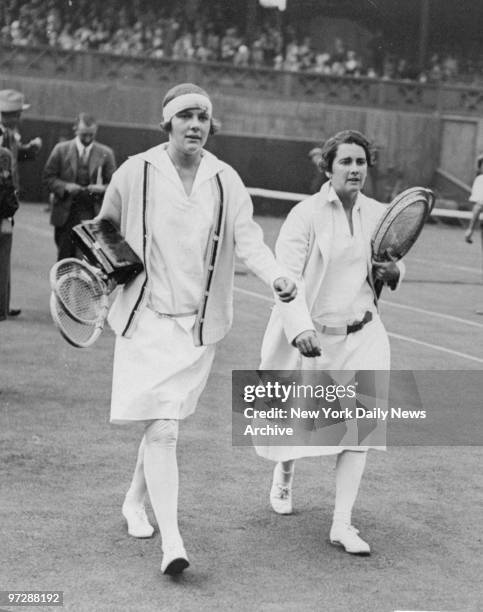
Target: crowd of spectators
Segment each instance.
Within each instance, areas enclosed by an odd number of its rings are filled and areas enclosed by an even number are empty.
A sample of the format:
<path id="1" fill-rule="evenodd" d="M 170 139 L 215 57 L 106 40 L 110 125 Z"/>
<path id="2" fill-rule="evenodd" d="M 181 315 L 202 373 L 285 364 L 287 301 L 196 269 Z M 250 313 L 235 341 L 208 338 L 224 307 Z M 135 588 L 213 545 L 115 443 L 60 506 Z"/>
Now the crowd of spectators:
<path id="1" fill-rule="evenodd" d="M 468 62 L 451 53 L 433 54 L 426 69 L 422 71 L 402 57 L 384 51 L 384 38 L 382 32 L 376 32 L 368 48 L 358 51 L 348 48 L 341 38 L 336 38 L 330 48 L 324 50 L 316 49 L 308 36 L 299 39 L 294 28 L 273 18 L 275 11 L 265 11 L 265 19 L 260 21 L 259 28 L 248 36 L 242 32 L 244 24 L 234 23 L 228 9 L 229 4 L 219 0 L 204 2 L 200 0 L 166 1 L 161 5 L 154 0 L 134 0 L 124 3 L 117 0 L 105 0 L 101 3 L 88 0 L 5 0 L 0 7 L 0 36 L 3 43 L 34 46 L 45 45 L 65 50 L 90 51 L 148 58 L 223 62 L 242 67 L 268 68 L 287 71 L 302 71 L 325 75 L 409 80 L 422 82 L 461 81 L 480 85 L 483 61 Z"/>

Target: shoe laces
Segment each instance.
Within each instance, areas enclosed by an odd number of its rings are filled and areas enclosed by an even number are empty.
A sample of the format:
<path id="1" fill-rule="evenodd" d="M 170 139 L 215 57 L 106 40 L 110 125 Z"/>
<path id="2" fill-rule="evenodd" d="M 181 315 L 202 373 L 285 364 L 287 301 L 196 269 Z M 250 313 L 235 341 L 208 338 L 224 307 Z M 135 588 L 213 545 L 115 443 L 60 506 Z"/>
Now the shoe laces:
<path id="1" fill-rule="evenodd" d="M 278 491 L 277 492 L 277 496 L 281 499 L 288 499 L 290 495 L 290 488 L 289 486 L 277 483 L 277 487 Z"/>

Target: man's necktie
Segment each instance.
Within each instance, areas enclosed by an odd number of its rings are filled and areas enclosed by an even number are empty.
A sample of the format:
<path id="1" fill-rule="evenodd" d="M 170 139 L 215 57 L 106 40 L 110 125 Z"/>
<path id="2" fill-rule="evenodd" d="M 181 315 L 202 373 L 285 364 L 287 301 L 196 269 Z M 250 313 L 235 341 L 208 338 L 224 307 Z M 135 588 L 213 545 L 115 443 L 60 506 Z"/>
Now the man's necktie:
<path id="1" fill-rule="evenodd" d="M 7 128 L 2 128 L 3 130 L 2 146 L 5 148 L 10 149 L 10 136 L 9 129 Z"/>

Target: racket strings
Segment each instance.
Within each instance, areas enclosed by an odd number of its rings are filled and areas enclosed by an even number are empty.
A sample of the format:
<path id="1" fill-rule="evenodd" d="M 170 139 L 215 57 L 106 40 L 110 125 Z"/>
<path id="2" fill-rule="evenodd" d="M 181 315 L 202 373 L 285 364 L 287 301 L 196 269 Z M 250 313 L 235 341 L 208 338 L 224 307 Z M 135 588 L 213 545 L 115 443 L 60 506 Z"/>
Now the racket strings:
<path id="1" fill-rule="evenodd" d="M 377 249 L 377 256 L 391 256 L 399 258 L 407 253 L 416 240 L 423 226 L 427 213 L 427 204 L 423 201 L 417 201 L 407 205 L 399 211 L 395 211 L 394 216 L 388 218 L 386 226 L 381 229 L 381 235 Z"/>
<path id="2" fill-rule="evenodd" d="M 106 291 L 102 281 L 93 271 L 82 262 L 75 260 L 65 260 L 58 263 L 52 272 L 51 285 L 57 298 L 68 313 L 80 323 L 92 324 L 98 321 L 103 315 Z"/>
<path id="3" fill-rule="evenodd" d="M 67 309 L 71 313 L 79 319 L 86 322 L 96 322 L 99 318 L 102 311 L 102 294 L 99 287 L 93 284 L 91 280 L 80 275 L 69 274 L 59 279 L 55 292 L 58 298 Z"/>
<path id="4" fill-rule="evenodd" d="M 52 317 L 64 338 L 73 345 L 79 347 L 86 347 L 92 344 L 101 332 L 101 328 L 94 324 L 83 323 L 76 320 L 66 311 L 61 302 L 57 299 L 56 294 L 52 291 L 50 306 Z"/>
<path id="5" fill-rule="evenodd" d="M 380 221 L 373 235 L 372 243 L 373 251 L 373 256 L 376 261 L 387 261 L 393 259 L 397 260 L 403 257 L 410 249 L 417 239 L 431 210 L 434 200 L 434 194 L 428 189 L 416 187 L 404 191 L 392 201 L 383 217 Z"/>
<path id="6" fill-rule="evenodd" d="M 62 336 L 71 344 L 78 347 L 88 347 L 95 341 L 102 331 L 108 308 L 107 286 L 97 271 L 80 260 L 72 259 L 65 259 L 54 265 L 50 274 L 50 280 L 52 292 L 50 303 L 51 315 Z"/>

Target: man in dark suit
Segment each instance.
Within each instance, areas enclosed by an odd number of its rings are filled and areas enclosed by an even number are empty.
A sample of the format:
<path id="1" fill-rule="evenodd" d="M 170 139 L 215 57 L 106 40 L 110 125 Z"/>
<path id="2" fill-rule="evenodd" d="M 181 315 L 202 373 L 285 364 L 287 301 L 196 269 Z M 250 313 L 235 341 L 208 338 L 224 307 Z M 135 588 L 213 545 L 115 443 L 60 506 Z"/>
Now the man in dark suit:
<path id="1" fill-rule="evenodd" d="M 105 190 L 116 168 L 115 156 L 112 149 L 95 141 L 97 126 L 96 119 L 85 113 L 80 113 L 74 126 L 75 138 L 71 140 L 57 143 L 50 155 L 44 168 L 43 179 L 49 191 L 54 194 L 51 215 L 51 223 L 55 228 L 54 236 L 58 251 L 58 259 L 77 256 L 77 250 L 71 236 L 71 229 L 81 222 L 93 218 L 99 212 Z"/>
<path id="2" fill-rule="evenodd" d="M 37 137 L 26 144 L 22 144 L 19 128 L 22 112 L 31 106 L 25 103 L 23 94 L 15 90 L 6 89 L 0 91 L 0 147 L 10 150 L 10 167 L 7 172 L 14 188 L 18 192 L 19 186 L 18 162 L 30 159 L 35 159 L 42 145 L 41 139 Z M 10 264 L 13 229 L 13 219 L 11 215 L 0 219 L 0 322 L 8 317 L 17 317 L 21 312 L 20 308 L 10 308 Z"/>

